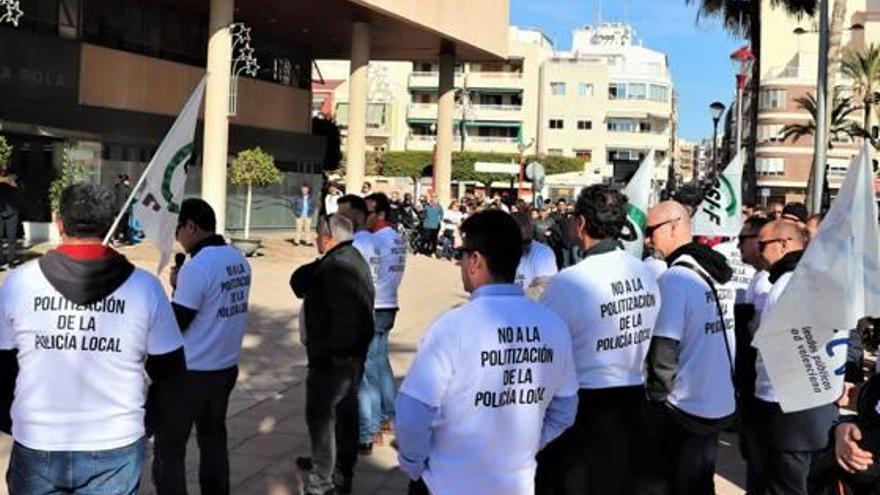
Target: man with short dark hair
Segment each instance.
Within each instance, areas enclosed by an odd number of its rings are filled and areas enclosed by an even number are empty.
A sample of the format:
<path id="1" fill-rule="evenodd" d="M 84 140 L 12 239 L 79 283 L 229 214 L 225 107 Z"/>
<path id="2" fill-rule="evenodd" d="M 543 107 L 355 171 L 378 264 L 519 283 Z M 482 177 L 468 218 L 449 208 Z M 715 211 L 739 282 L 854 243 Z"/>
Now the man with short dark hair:
<path id="1" fill-rule="evenodd" d="M 430 195 L 428 206 L 424 210 L 423 228 L 426 241 L 426 255 L 431 256 L 437 255 L 437 249 L 438 239 L 444 214 L 444 209 L 438 203 L 436 195 Z"/>
<path id="2" fill-rule="evenodd" d="M 306 379 L 306 419 L 311 443 L 312 461 L 298 460 L 301 466 L 312 467 L 304 486 L 306 495 L 325 495 L 351 492 L 354 467 L 357 461 L 358 417 L 357 389 L 362 377 L 364 362 L 374 329 L 373 308 L 375 294 L 369 268 L 362 256 L 352 245 L 353 222 L 339 214 L 319 219 L 317 247 L 322 257 L 317 261 L 298 268 L 291 277 L 291 286 L 297 297 L 305 299 L 301 310 L 305 315 L 305 343 L 308 356 L 308 375 Z"/>
<path id="3" fill-rule="evenodd" d="M 406 244 L 401 236 L 387 220 L 390 210 L 390 202 L 384 193 L 374 193 L 365 198 L 368 210 L 366 224 L 369 230 L 372 249 L 369 259 L 375 290 L 374 318 L 375 332 L 368 351 L 364 371 L 364 376 L 358 394 L 360 409 L 360 446 L 363 453 L 371 452 L 373 440 L 381 440 L 381 429 L 390 430 L 390 424 L 394 417 L 394 406 L 395 388 L 394 377 L 389 358 L 389 334 L 393 327 L 398 311 L 398 290 L 403 277 L 406 259 Z"/>
<path id="4" fill-rule="evenodd" d="M 618 239 L 627 220 L 628 197 L 605 184 L 583 188 L 576 202 L 573 223 L 585 259 L 552 277 L 540 300 L 564 320 L 570 330 L 579 385 L 579 408 L 574 426 L 539 454 L 537 493 L 562 495 L 571 493 L 616 494 L 632 493 L 645 462 L 642 457 L 646 419 L 643 365 L 660 303 L 656 277 L 642 261 L 628 253 Z"/>
<path id="5" fill-rule="evenodd" d="M 769 202 L 767 209 L 767 215 L 768 219 L 772 221 L 780 219 L 782 215 L 785 205 L 784 201 L 776 199 Z"/>
<path id="6" fill-rule="evenodd" d="M 543 290 L 550 278 L 558 272 L 555 256 L 551 248 L 546 245 L 533 241 L 533 225 L 529 214 L 524 212 L 517 212 L 512 215 L 520 228 L 523 241 L 523 254 L 517 270 L 516 284 L 528 293 L 531 288 L 533 293 L 538 293 Z"/>
<path id="7" fill-rule="evenodd" d="M 295 242 L 302 245 L 312 245 L 310 238 L 312 219 L 313 215 L 317 211 L 315 199 L 311 195 L 310 186 L 306 184 L 302 184 L 300 191 L 293 199 L 293 211 L 295 219 L 296 233 Z"/>
<path id="8" fill-rule="evenodd" d="M 181 203 L 176 234 L 177 240 L 191 258 L 180 267 L 174 267 L 171 272 L 174 312 L 184 337 L 188 371 L 186 376 L 185 393 L 180 402 L 174 420 L 157 431 L 153 469 L 154 481 L 159 495 L 186 493 L 185 457 L 187 441 L 194 424 L 199 447 L 199 480 L 202 493 L 226 495 L 230 489 L 226 420 L 228 400 L 238 377 L 238 359 L 247 322 L 248 303 L 251 281 L 251 268 L 245 256 L 216 233 L 216 219 L 212 207 L 202 199 L 188 198 Z"/>
<path id="9" fill-rule="evenodd" d="M 398 395 L 395 428 L 398 437 L 400 466 L 411 478 L 410 494 L 454 495 L 528 495 L 535 492 L 535 453 L 572 424 L 577 404 L 577 387 L 569 335 L 564 323 L 547 308 L 525 297 L 521 289 L 513 284 L 522 249 L 519 228 L 510 215 L 496 210 L 480 212 L 467 219 L 461 226 L 463 238 L 461 273 L 464 289 L 472 294 L 469 302 L 442 315 L 423 335 L 417 354 Z"/>
<path id="10" fill-rule="evenodd" d="M 785 205 L 781 215 L 781 219 L 794 223 L 801 228 L 805 228 L 806 223 L 809 214 L 805 204 L 797 202 L 792 202 Z"/>
<path id="11" fill-rule="evenodd" d="M 83 184 L 68 187 L 62 192 L 57 225 L 62 237 L 62 245 L 8 275 L 0 294 L 0 427 L 8 432 L 11 405 L 12 435 L 15 441 L 7 477 L 10 495 L 61 493 L 106 493 L 137 494 L 145 456 L 145 415 L 159 428 L 178 413 L 179 387 L 186 369 L 182 337 L 162 285 L 154 276 L 133 266 L 124 256 L 101 244 L 117 214 L 112 189 Z M 152 381 L 148 391 L 144 371 Z"/>

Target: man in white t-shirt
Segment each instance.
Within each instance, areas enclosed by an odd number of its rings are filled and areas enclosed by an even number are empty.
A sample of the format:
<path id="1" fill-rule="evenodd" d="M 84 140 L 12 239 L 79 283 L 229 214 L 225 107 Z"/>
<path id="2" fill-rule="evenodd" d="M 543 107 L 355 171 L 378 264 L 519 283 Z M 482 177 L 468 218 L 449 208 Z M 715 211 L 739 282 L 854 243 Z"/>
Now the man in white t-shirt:
<path id="1" fill-rule="evenodd" d="M 733 306 L 736 292 L 728 284 L 733 274 L 724 255 L 692 240 L 689 211 L 676 201 L 665 201 L 650 209 L 645 234 L 653 249 L 663 256 L 670 267 L 658 280 L 662 301 L 647 360 L 647 391 L 661 427 L 657 446 L 658 456 L 653 465 L 662 471 L 670 493 L 676 495 L 714 495 L 714 474 L 719 432 L 734 419 L 736 407 L 733 377 L 735 346 Z"/>
<path id="2" fill-rule="evenodd" d="M 7 475 L 9 495 L 60 493 L 109 493 L 137 493 L 145 456 L 145 415 L 159 428 L 174 413 L 186 367 L 182 339 L 172 308 L 159 281 L 152 275 L 133 266 L 124 256 L 101 244 L 113 223 L 116 212 L 111 189 L 99 186 L 75 184 L 62 192 L 58 225 L 63 241 L 58 248 L 10 273 L 0 293 L 0 427 L 8 432 L 11 400 L 11 432 L 15 441 Z M 148 390 L 145 370 L 152 382 Z"/>
<path id="3" fill-rule="evenodd" d="M 381 430 L 389 431 L 394 417 L 394 400 L 396 394 L 394 376 L 389 357 L 389 334 L 393 327 L 398 310 L 398 292 L 404 273 L 406 258 L 406 242 L 387 220 L 390 210 L 390 201 L 384 193 L 375 193 L 365 197 L 368 213 L 366 224 L 371 236 L 371 252 L 368 261 L 374 274 L 375 298 L 374 316 L 375 330 L 364 365 L 364 376 L 358 392 L 360 416 L 360 444 L 363 450 L 370 450 L 373 440 L 382 441 Z"/>
<path id="4" fill-rule="evenodd" d="M 609 186 L 595 185 L 583 189 L 576 201 L 573 222 L 583 260 L 552 278 L 541 300 L 566 322 L 571 334 L 579 385 L 579 407 L 575 426 L 538 455 L 537 493 L 542 494 L 565 494 L 572 493 L 613 494 L 632 493 L 646 463 L 643 432 L 647 421 L 644 382 L 644 362 L 660 304 L 660 298 L 655 276 L 644 263 L 624 250 L 618 239 L 626 221 L 627 197 Z"/>
<path id="5" fill-rule="evenodd" d="M 517 269 L 516 279 L 515 283 L 528 293 L 530 289 L 540 294 L 550 278 L 558 272 L 555 254 L 549 246 L 533 241 L 533 228 L 532 221 L 528 213 L 522 212 L 516 212 L 513 216 L 520 228 L 523 240 L 523 254 Z"/>
<path id="6" fill-rule="evenodd" d="M 337 213 L 349 219 L 352 223 L 355 231 L 353 237 L 353 245 L 362 255 L 367 262 L 369 266 L 374 283 L 378 275 L 378 258 L 373 241 L 373 235 L 368 228 L 366 223 L 368 213 L 367 204 L 364 198 L 357 195 L 349 194 L 341 197 L 337 202 L 339 208 Z"/>
<path id="7" fill-rule="evenodd" d="M 520 288 L 513 284 L 521 252 L 521 237 L 515 221 L 505 212 L 491 210 L 475 214 L 462 224 L 463 242 L 461 272 L 464 289 L 472 294 L 469 302 L 444 314 L 430 326 L 420 342 L 418 352 L 398 395 L 395 428 L 398 437 L 400 466 L 412 480 L 410 494 L 455 495 L 532 495 L 535 489 L 535 453 L 572 424 L 577 406 L 577 386 L 570 339 L 564 322 L 547 308 L 526 298 Z"/>
<path id="8" fill-rule="evenodd" d="M 215 232 L 216 220 L 213 209 L 203 199 L 189 198 L 181 204 L 176 235 L 178 241 L 191 257 L 183 266 L 172 270 L 173 306 L 178 323 L 184 336 L 188 371 L 185 386 L 185 394 L 174 422 L 156 436 L 153 476 L 159 495 L 185 493 L 186 487 L 185 460 L 186 444 L 194 424 L 200 452 L 199 480 L 202 493 L 225 495 L 229 493 L 229 459 L 227 447 L 226 420 L 228 400 L 238 377 L 238 359 L 246 326 L 251 278 L 251 268 L 245 257 Z"/>

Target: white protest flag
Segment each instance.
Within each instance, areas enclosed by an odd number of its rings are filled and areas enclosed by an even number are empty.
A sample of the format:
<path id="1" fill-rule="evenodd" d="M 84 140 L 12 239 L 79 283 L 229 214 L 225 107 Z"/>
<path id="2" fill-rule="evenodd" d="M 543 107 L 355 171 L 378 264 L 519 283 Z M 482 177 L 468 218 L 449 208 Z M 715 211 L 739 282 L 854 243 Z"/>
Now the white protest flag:
<path id="1" fill-rule="evenodd" d="M 859 317 L 880 315 L 880 233 L 870 157 L 866 147 L 851 165 L 839 193 L 777 302 L 763 321 L 755 337 L 754 345 L 759 349 L 782 408 L 786 412 L 805 410 L 835 401 L 841 394 L 849 330 L 856 327 Z"/>
<path id="2" fill-rule="evenodd" d="M 626 250 L 641 260 L 644 242 L 644 232 L 646 225 L 647 213 L 652 201 L 653 187 L 652 183 L 655 173 L 654 149 L 646 156 L 633 176 L 623 191 L 629 200 L 627 216 L 627 231 L 623 240 Z"/>
<path id="3" fill-rule="evenodd" d="M 693 235 L 733 237 L 738 236 L 742 226 L 742 179 L 745 154 L 741 151 L 728 165 L 722 173 L 718 175 L 715 183 L 695 213 L 692 221 Z"/>
<path id="4" fill-rule="evenodd" d="M 131 196 L 117 219 L 117 223 L 134 199 L 133 215 L 140 223 L 146 238 L 158 248 L 161 253 L 157 273 L 161 273 L 170 260 L 175 239 L 175 232 L 180 206 L 183 199 L 186 176 L 186 164 L 192 156 L 195 131 L 205 85 L 205 77 L 197 86 L 140 178 Z M 103 244 L 108 244 L 110 236 L 115 230 L 116 223 Z"/>

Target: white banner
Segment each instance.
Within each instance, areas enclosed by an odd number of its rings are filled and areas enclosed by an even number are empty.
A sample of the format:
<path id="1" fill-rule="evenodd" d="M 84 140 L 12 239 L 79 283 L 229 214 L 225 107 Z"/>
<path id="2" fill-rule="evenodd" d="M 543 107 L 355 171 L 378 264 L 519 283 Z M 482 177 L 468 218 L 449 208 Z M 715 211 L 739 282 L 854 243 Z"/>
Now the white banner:
<path id="1" fill-rule="evenodd" d="M 696 211 L 692 220 L 693 234 L 701 236 L 714 236 L 733 237 L 738 236 L 742 226 L 742 186 L 743 164 L 745 157 L 744 152 L 740 152 L 717 177 L 716 182 Z"/>
<path id="2" fill-rule="evenodd" d="M 192 155 L 195 131 L 205 85 L 204 77 L 192 94 L 145 170 L 134 193 L 133 214 L 141 224 L 145 237 L 160 250 L 160 259 L 156 273 L 161 273 L 170 260 L 175 240 L 176 228 L 180 205 L 183 200 L 186 177 L 186 165 Z"/>
<path id="3" fill-rule="evenodd" d="M 733 271 L 733 277 L 726 285 L 736 290 L 736 304 L 745 303 L 746 292 L 751 281 L 755 274 L 755 269 L 743 261 L 741 253 L 739 249 L 737 240 L 732 240 L 726 242 L 720 243 L 713 247 L 714 250 L 724 255 L 730 267 Z"/>
<path id="4" fill-rule="evenodd" d="M 756 333 L 754 344 L 760 351 L 783 410 L 790 413 L 832 403 L 841 395 L 849 330 L 855 327 L 858 319 L 864 316 L 880 316 L 880 233 L 873 181 L 872 164 L 866 148 L 862 152 L 851 165 L 839 194 L 821 224 L 816 237 L 810 243 L 786 288 Z"/>
<path id="5" fill-rule="evenodd" d="M 655 173 L 654 149 L 646 156 L 633 176 L 623 191 L 628 198 L 627 226 L 625 230 L 623 239 L 626 250 L 641 260 L 644 244 L 644 232 L 646 225 L 648 208 L 652 205 L 653 187 L 653 180 Z"/>

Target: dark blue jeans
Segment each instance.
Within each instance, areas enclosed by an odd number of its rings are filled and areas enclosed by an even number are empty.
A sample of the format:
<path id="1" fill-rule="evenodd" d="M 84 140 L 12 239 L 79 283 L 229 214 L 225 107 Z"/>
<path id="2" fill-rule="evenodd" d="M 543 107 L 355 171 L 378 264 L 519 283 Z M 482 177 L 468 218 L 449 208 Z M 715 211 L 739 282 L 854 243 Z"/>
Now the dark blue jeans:
<path id="1" fill-rule="evenodd" d="M 391 421 L 394 417 L 395 384 L 394 377 L 389 358 L 389 333 L 393 327 L 398 309 L 378 309 L 374 311 L 375 333 L 370 345 L 364 367 L 364 374 L 358 393 L 360 416 L 360 437 L 358 441 L 362 444 L 371 443 L 373 438 L 379 431 L 383 420 Z"/>
<path id="2" fill-rule="evenodd" d="M 145 452 L 145 441 L 143 438 L 130 445 L 113 450 L 72 452 L 33 450 L 15 442 L 12 452 L 7 474 L 7 482 L 10 495 L 43 495 L 61 493 L 72 493 L 86 495 L 134 495 L 138 493 Z"/>

